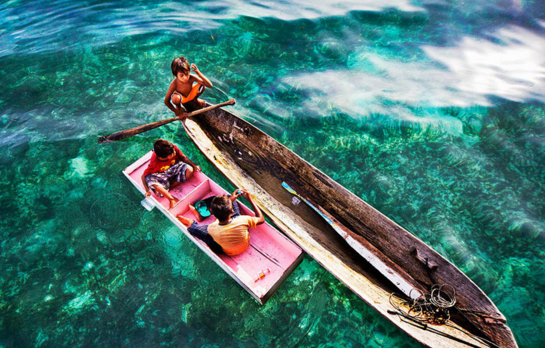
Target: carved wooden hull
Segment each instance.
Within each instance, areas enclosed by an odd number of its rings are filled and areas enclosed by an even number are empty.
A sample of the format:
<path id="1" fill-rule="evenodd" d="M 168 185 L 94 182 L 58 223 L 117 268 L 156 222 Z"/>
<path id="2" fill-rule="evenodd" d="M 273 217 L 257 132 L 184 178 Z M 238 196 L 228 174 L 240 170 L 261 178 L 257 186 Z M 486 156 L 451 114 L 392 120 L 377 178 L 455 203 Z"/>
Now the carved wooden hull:
<path id="1" fill-rule="evenodd" d="M 211 162 L 237 187 L 245 187 L 254 194 L 259 205 L 278 227 L 312 257 L 361 298 L 389 320 L 418 341 L 429 347 L 518 347 L 511 331 L 505 324 L 505 318 L 488 297 L 465 274 L 419 239 L 362 200 L 281 144 L 249 123 L 222 109 L 217 109 L 186 120 L 184 126 L 188 135 Z M 456 289 L 457 310 L 452 310 L 451 326 L 445 325 L 423 326 L 392 313 L 395 309 L 389 301 L 391 292 L 400 293 L 400 286 L 395 279 L 385 276 L 391 273 L 401 278 L 417 292 L 426 292 L 435 284 L 450 284 Z M 294 204 L 293 195 L 281 186 L 285 182 L 314 207 L 304 203 Z M 468 335 L 467 332 L 491 341 L 491 345 Z"/>

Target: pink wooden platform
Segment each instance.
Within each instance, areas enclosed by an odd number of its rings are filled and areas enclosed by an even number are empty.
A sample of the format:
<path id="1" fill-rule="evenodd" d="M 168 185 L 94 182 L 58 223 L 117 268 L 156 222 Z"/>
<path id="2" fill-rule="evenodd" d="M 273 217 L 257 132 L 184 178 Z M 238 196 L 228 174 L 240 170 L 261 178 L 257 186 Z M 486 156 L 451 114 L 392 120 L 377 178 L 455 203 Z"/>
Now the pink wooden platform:
<path id="1" fill-rule="evenodd" d="M 195 172 L 192 178 L 170 191 L 172 195 L 181 200 L 169 211 L 169 201 L 165 198 L 152 194 L 156 207 L 166 215 L 178 228 L 256 299 L 260 304 L 264 304 L 302 260 L 303 255 L 301 249 L 268 223 L 261 224 L 254 229 L 250 229 L 250 246 L 244 253 L 234 256 L 220 255 L 216 254 L 202 241 L 190 235 L 186 227 L 175 217 L 180 214 L 192 219 L 197 220 L 189 210 L 189 205 L 208 197 L 220 194 L 228 194 L 225 190 L 201 172 Z M 149 162 L 152 152 L 151 151 L 123 171 L 124 175 L 138 188 L 141 193 L 145 193 L 141 179 L 142 174 Z M 241 214 L 255 216 L 251 210 L 239 202 L 241 210 Z M 199 224 L 209 224 L 215 221 L 215 217 L 211 216 Z M 256 281 L 254 280 L 265 270 L 265 276 Z"/>

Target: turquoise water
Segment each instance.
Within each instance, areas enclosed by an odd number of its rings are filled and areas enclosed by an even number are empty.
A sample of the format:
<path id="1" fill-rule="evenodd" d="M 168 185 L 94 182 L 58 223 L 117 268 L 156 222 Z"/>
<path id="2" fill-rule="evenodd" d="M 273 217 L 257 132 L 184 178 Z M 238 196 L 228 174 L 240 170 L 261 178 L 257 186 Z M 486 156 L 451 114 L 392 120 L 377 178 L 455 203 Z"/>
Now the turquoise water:
<path id="1" fill-rule="evenodd" d="M 215 85 L 204 94 L 211 103 L 237 98 L 233 113 L 257 121 L 261 128 L 432 246 L 461 269 L 490 296 L 507 318 L 520 347 L 545 347 L 545 51 L 545 5 L 537 1 L 354 1 L 207 1 L 175 2 L 151 1 L 53 1 L 41 3 L 15 0 L 0 3 L 0 222 L 0 347 L 420 347 L 368 306 L 308 256 L 266 305 L 262 307 L 184 237 L 158 211 L 146 212 L 139 204 L 141 197 L 120 172 L 150 149 L 152 141 L 161 136 L 173 141 L 216 181 L 228 186 L 226 180 L 205 160 L 176 123 L 120 142 L 96 145 L 99 136 L 172 116 L 162 101 L 171 78 L 170 61 L 180 53 L 188 57 Z"/>

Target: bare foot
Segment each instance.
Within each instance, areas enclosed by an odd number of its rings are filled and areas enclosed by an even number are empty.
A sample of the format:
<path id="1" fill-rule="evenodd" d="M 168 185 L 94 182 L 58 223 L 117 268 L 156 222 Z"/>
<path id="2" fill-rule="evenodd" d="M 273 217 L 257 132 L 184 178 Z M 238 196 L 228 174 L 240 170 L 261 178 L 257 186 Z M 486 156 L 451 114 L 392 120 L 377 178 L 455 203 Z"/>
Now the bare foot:
<path id="1" fill-rule="evenodd" d="M 196 209 L 193 205 L 189 205 L 189 209 L 191 213 L 195 216 L 198 222 L 202 222 L 204 220 L 203 218 Z"/>
<path id="2" fill-rule="evenodd" d="M 189 227 L 193 224 L 194 221 L 190 219 L 185 217 L 182 215 L 177 215 L 178 221 L 179 219 L 180 223 L 181 221 L 184 226 Z"/>
<path id="3" fill-rule="evenodd" d="M 168 198 L 169 202 L 169 209 L 171 209 L 180 201 L 174 197 L 170 198 Z"/>

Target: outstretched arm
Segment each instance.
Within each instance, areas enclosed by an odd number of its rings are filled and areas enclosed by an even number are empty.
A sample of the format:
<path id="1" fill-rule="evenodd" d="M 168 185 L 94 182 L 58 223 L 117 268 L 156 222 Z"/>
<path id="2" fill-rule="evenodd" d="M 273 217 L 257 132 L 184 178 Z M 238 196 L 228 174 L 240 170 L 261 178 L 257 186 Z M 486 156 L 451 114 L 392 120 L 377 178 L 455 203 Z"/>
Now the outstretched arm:
<path id="1" fill-rule="evenodd" d="M 213 86 L 209 79 L 203 74 L 200 71 L 197 67 L 195 63 L 191 64 L 191 70 L 195 72 L 197 75 L 198 76 L 194 76 L 195 80 L 203 85 L 208 88 L 214 87 Z"/>
<path id="2" fill-rule="evenodd" d="M 197 171 L 201 171 L 201 167 L 197 165 L 193 162 L 186 156 L 185 155 L 182 157 L 182 161 L 190 165 Z"/>
<path id="3" fill-rule="evenodd" d="M 242 191 L 243 198 L 244 197 L 249 201 L 252 206 L 252 210 L 253 209 L 258 220 L 256 223 L 258 225 L 264 223 L 265 221 L 264 217 L 261 211 L 258 206 L 257 206 L 253 200 L 251 193 L 250 194 L 246 189 L 240 191 Z"/>
<path id="4" fill-rule="evenodd" d="M 196 171 L 201 171 L 201 168 L 193 162 L 184 154 L 181 151 L 177 146 L 175 146 L 175 150 L 177 157 L 183 161 L 183 162 L 188 164 L 192 166 Z"/>

